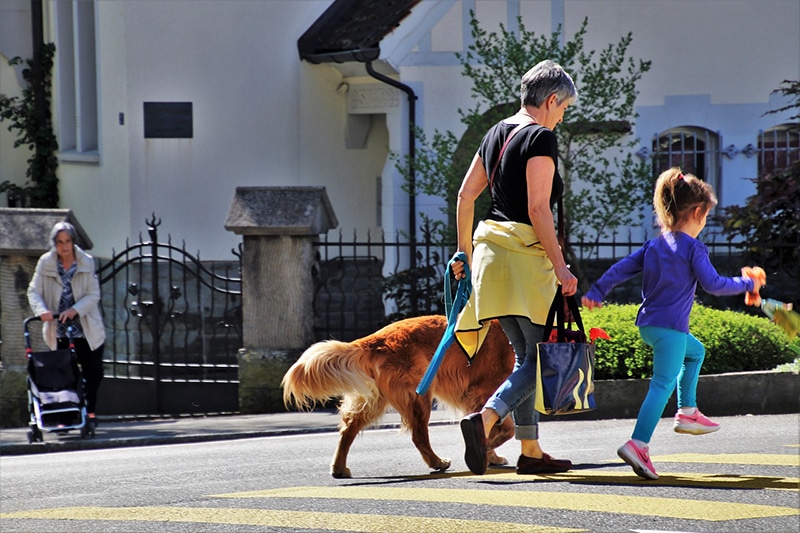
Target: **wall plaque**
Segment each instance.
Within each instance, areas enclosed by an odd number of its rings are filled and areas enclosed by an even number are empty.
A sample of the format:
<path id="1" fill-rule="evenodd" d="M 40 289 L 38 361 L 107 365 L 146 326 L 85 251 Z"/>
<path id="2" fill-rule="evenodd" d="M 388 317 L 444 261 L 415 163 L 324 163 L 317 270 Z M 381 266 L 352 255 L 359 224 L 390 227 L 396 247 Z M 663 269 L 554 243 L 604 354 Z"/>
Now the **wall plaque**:
<path id="1" fill-rule="evenodd" d="M 362 114 L 385 113 L 389 110 L 399 108 L 402 93 L 398 89 L 385 85 L 378 84 L 356 85 L 351 84 L 348 92 L 347 105 L 347 112 L 351 114 Z"/>
<path id="2" fill-rule="evenodd" d="M 144 102 L 144 138 L 193 138 L 193 119 L 191 102 Z"/>

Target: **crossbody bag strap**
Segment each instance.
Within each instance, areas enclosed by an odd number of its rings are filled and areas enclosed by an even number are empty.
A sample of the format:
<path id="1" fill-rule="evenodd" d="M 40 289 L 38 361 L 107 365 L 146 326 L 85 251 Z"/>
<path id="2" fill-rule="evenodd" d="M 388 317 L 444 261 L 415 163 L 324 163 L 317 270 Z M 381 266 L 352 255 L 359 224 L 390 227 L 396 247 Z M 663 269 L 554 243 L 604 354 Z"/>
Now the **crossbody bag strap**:
<path id="1" fill-rule="evenodd" d="M 489 177 L 489 187 L 491 192 L 493 185 L 494 177 L 502 159 L 504 153 L 512 138 L 520 131 L 525 127 L 532 124 L 538 124 L 534 121 L 528 121 L 530 122 L 525 122 L 518 125 L 512 130 L 501 148 L 498 158 L 495 164 Z"/>

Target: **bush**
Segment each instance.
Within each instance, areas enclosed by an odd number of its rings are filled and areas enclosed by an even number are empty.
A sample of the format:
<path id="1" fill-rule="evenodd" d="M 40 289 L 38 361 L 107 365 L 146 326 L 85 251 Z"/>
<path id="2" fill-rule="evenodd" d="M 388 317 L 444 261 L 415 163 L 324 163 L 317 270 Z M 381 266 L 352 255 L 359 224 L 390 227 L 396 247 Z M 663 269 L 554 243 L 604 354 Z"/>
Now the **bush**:
<path id="1" fill-rule="evenodd" d="M 712 374 L 747 371 L 772 370 L 781 365 L 794 361 L 797 355 L 790 347 L 790 342 L 782 330 L 765 317 L 754 316 L 739 312 L 718 310 L 695 303 L 690 319 L 690 332 L 706 346 L 706 356 L 700 374 Z M 652 374 L 652 349 L 642 341 L 635 323 L 638 305 L 632 304 L 609 304 L 602 308 L 589 311 L 584 310 L 581 315 L 586 329 L 594 327 L 605 329 L 611 340 L 597 340 L 596 379 L 650 378 Z"/>

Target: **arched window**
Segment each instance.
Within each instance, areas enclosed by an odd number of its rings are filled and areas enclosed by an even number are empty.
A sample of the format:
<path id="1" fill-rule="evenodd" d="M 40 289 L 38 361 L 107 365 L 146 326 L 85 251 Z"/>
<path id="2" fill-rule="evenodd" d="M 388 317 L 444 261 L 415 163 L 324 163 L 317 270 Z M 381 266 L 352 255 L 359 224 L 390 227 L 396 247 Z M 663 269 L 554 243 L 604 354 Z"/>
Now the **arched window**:
<path id="1" fill-rule="evenodd" d="M 800 124 L 782 124 L 769 129 L 759 132 L 758 142 L 759 162 L 759 175 L 770 174 L 787 168 L 800 160 Z"/>
<path id="2" fill-rule="evenodd" d="M 718 134 L 703 128 L 691 127 L 678 127 L 667 130 L 653 139 L 653 166 L 654 178 L 662 172 L 674 166 L 680 167 L 684 173 L 693 174 L 699 178 L 711 184 L 721 202 L 720 142 Z"/>
<path id="3" fill-rule="evenodd" d="M 657 177 L 661 172 L 677 165 L 686 173 L 690 173 L 712 184 L 716 189 L 719 179 L 719 142 L 717 134 L 703 128 L 685 127 L 671 128 L 663 133 L 654 140 L 654 173 Z"/>

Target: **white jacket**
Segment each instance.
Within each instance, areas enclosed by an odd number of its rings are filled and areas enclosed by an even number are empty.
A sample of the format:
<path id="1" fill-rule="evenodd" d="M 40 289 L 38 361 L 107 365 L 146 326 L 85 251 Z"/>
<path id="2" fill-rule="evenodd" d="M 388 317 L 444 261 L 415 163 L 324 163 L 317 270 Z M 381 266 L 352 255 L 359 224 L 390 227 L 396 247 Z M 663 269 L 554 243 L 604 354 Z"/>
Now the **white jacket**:
<path id="1" fill-rule="evenodd" d="M 79 247 L 74 245 L 77 265 L 76 271 L 72 279 L 72 288 L 75 301 L 73 307 L 78 314 L 84 335 L 91 349 L 95 350 L 105 342 L 106 334 L 99 306 L 100 296 L 100 286 L 94 270 L 93 258 Z M 57 314 L 63 286 L 57 271 L 57 251 L 53 248 L 41 256 L 38 262 L 27 292 L 28 300 L 34 315 L 38 316 L 48 311 Z M 51 321 L 43 324 L 42 332 L 45 342 L 54 351 L 57 345 L 57 322 Z"/>

